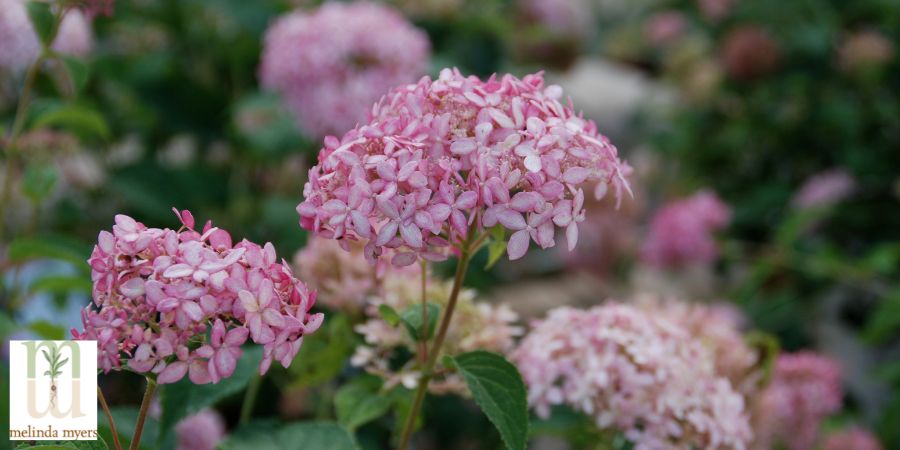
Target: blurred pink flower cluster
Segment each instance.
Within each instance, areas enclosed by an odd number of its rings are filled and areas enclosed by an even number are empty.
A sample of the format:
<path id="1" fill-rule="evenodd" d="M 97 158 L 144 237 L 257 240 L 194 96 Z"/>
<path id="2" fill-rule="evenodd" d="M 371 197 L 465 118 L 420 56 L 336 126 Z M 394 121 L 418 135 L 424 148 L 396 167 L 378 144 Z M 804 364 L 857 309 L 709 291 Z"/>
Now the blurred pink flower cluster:
<path id="1" fill-rule="evenodd" d="M 307 280 L 310 287 L 316 289 L 319 303 L 329 308 L 354 314 L 361 312 L 366 304 L 367 297 L 374 292 L 378 279 L 377 269 L 366 261 L 362 253 L 362 246 L 357 243 L 350 243 L 346 251 L 338 241 L 311 236 L 305 247 L 298 251 L 293 260 L 294 267 L 301 279 Z"/>
<path id="2" fill-rule="evenodd" d="M 822 446 L 822 450 L 882 450 L 882 446 L 878 439 L 870 431 L 857 427 L 851 427 L 851 428 L 834 433 L 825 438 Z"/>
<path id="3" fill-rule="evenodd" d="M 286 103 L 296 116 L 303 132 L 315 138 L 342 133 L 364 120 L 373 103 L 393 86 L 414 81 L 426 71 L 431 47 L 426 35 L 411 24 L 399 13 L 385 6 L 368 2 L 345 3 L 328 2 L 313 12 L 296 11 L 279 18 L 266 32 L 259 76 L 264 87 L 282 94 Z"/>
<path id="4" fill-rule="evenodd" d="M 378 294 L 373 295 L 366 310 L 367 321 L 355 327 L 356 331 L 364 336 L 365 343 L 357 348 L 351 363 L 385 379 L 387 386 L 401 384 L 410 389 L 417 387 L 420 375 L 414 358 L 397 368 L 394 364 L 401 348 L 412 354 L 416 354 L 418 344 L 402 326 L 391 326 L 379 315 L 378 306 L 384 304 L 401 313 L 408 308 L 422 303 L 421 271 L 412 269 L 419 266 L 412 266 L 408 269 L 398 270 L 391 267 L 385 277 Z M 523 332 L 516 324 L 518 317 L 507 305 L 495 305 L 478 301 L 474 290 L 465 289 L 460 292 L 453 319 L 448 330 L 447 338 L 441 350 L 444 354 L 454 355 L 475 350 L 484 350 L 505 354 L 512 350 L 515 338 Z M 436 376 L 427 387 L 433 393 L 468 393 L 466 385 L 460 375 L 455 373 L 443 373 L 439 365 Z M 452 287 L 452 282 L 440 280 L 427 276 L 425 297 L 444 308 Z"/>
<path id="5" fill-rule="evenodd" d="M 584 0 L 522 0 L 522 9 L 528 19 L 543 26 L 554 34 L 566 36 L 572 35 L 585 37 L 591 34 L 594 23 L 595 14 L 591 2 Z"/>
<path id="6" fill-rule="evenodd" d="M 781 442 L 791 450 L 812 450 L 820 436 L 820 426 L 824 419 L 841 409 L 842 403 L 841 371 L 837 362 L 829 358 L 810 352 L 784 353 L 778 357 L 771 383 L 761 395 L 758 415 L 761 416 L 761 424 L 756 427 L 763 448 L 769 448 L 773 443 Z"/>
<path id="7" fill-rule="evenodd" d="M 849 196 L 855 188 L 856 184 L 855 180 L 849 173 L 842 169 L 834 169 L 819 173 L 811 177 L 801 186 L 792 199 L 792 204 L 796 209 L 805 210 L 834 205 Z"/>
<path id="8" fill-rule="evenodd" d="M 317 296 L 292 274 L 287 264 L 277 262 L 275 250 L 269 242 L 263 247 L 245 240 L 233 245 L 231 235 L 207 222 L 200 233 L 194 230 L 194 217 L 186 210 L 177 214 L 183 225 L 180 230 L 149 228 L 125 215 L 116 215 L 112 233 L 101 231 L 89 261 L 93 282 L 93 303 L 82 311 L 84 332 L 72 331 L 76 339 L 97 340 L 99 365 L 105 372 L 121 368 L 123 359 L 134 372 L 156 374 L 159 383 L 173 383 L 188 375 L 195 384 L 216 383 L 232 374 L 242 353 L 241 346 L 249 336 L 255 343 L 264 345 L 264 357 L 259 370 L 265 374 L 274 359 L 287 367 L 298 352 L 304 335 L 315 331 L 322 324 L 323 314 L 309 314 Z"/>
<path id="9" fill-rule="evenodd" d="M 0 0 L 0 66 L 0 70 L 5 69 L 14 73 L 23 71 L 37 59 L 41 51 L 41 44 L 28 15 L 25 0 Z M 69 9 L 59 27 L 58 33 L 53 45 L 53 49 L 61 53 L 77 56 L 84 56 L 92 50 L 94 43 L 93 34 L 89 20 L 79 9 Z"/>
<path id="10" fill-rule="evenodd" d="M 640 251 L 641 261 L 652 266 L 668 268 L 672 268 L 687 264 L 705 264 L 713 262 L 718 256 L 718 247 L 712 233 L 727 226 L 731 217 L 731 209 L 711 191 L 701 191 L 688 198 L 674 201 L 663 206 L 652 219 L 648 236 Z"/>
<path id="11" fill-rule="evenodd" d="M 112 16 L 115 8 L 115 0 L 83 0 L 83 3 L 81 7 L 89 17 L 96 17 L 97 15 Z"/>
<path id="12" fill-rule="evenodd" d="M 562 91 L 558 86 L 545 86 L 541 73 L 518 78 L 508 75 L 483 81 L 462 75 L 458 70 L 444 69 L 435 81 L 425 76 L 419 83 L 396 88 L 373 108 L 371 121 L 348 132 L 342 139 L 327 137 L 316 166 L 311 169 L 304 191 L 305 199 L 297 208 L 302 226 L 322 236 L 337 239 L 360 239 L 366 242 L 366 255 L 371 261 L 387 249 L 396 249 L 392 263 L 400 266 L 414 263 L 419 256 L 429 260 L 443 260 L 451 249 L 468 239 L 470 229 L 479 234 L 498 224 L 511 234 L 507 248 L 510 259 L 522 258 L 532 241 L 543 248 L 553 247 L 556 227 L 565 229 L 569 248 L 576 246 L 579 222 L 585 218 L 583 183 L 595 182 L 595 194 L 602 198 L 610 185 L 618 194 L 627 187 L 628 166 L 618 159 L 616 148 L 603 136 L 598 134 L 594 123 L 581 117 L 560 102 Z"/>
<path id="13" fill-rule="evenodd" d="M 593 417 L 599 428 L 619 431 L 640 450 L 671 450 L 687 448 L 720 449 L 744 449 L 752 437 L 743 397 L 734 390 L 727 379 L 716 375 L 712 355 L 683 328 L 658 316 L 629 305 L 609 303 L 586 310 L 564 307 L 551 310 L 545 319 L 536 322 L 512 356 L 529 388 L 529 403 L 541 417 L 549 416 L 551 406 L 564 404 Z"/>
<path id="14" fill-rule="evenodd" d="M 177 438 L 175 450 L 215 450 L 220 441 L 225 437 L 226 433 L 225 420 L 216 410 L 210 409 L 204 409 L 196 414 L 188 417 L 180 421 L 175 428 Z"/>

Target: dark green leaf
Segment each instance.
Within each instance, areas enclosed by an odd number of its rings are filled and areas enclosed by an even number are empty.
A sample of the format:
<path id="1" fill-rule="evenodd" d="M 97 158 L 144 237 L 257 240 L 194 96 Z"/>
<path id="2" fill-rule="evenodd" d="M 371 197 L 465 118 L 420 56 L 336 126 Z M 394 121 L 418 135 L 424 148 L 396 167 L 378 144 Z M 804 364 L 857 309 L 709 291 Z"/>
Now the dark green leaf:
<path id="1" fill-rule="evenodd" d="M 380 315 L 388 324 L 392 326 L 396 326 L 400 323 L 401 319 L 399 315 L 393 308 L 386 304 L 382 304 L 378 306 L 378 311 Z"/>
<path id="2" fill-rule="evenodd" d="M 22 184 L 23 193 L 35 204 L 39 204 L 50 194 L 58 179 L 56 168 L 51 164 L 35 163 L 27 166 L 23 175 Z"/>
<path id="3" fill-rule="evenodd" d="M 217 447 L 221 450 L 279 450 L 288 449 L 319 450 L 358 450 L 352 434 L 334 422 L 303 422 L 280 425 L 270 422 L 252 422 L 239 428 L 232 433 Z"/>
<path id="4" fill-rule="evenodd" d="M 425 334 L 426 339 L 430 339 L 434 334 L 438 317 L 439 317 L 441 310 L 439 305 L 432 303 L 427 303 L 427 318 L 428 322 L 427 329 L 427 334 L 423 328 L 423 309 L 421 304 L 417 304 L 410 306 L 403 311 L 400 316 L 402 321 L 413 340 L 420 341 Z"/>
<path id="5" fill-rule="evenodd" d="M 233 375 L 223 379 L 217 384 L 196 385 L 186 378 L 174 384 L 163 385 L 160 389 L 160 401 L 162 409 L 162 414 L 160 420 L 160 443 L 167 438 L 175 425 L 181 420 L 215 404 L 219 401 L 241 391 L 247 384 L 253 374 L 257 372 L 259 364 L 262 358 L 262 348 L 258 346 L 245 348 L 243 357 L 239 360 Z"/>
<path id="6" fill-rule="evenodd" d="M 881 299 L 864 331 L 864 336 L 868 339 L 874 342 L 880 342 L 890 338 L 896 332 L 900 329 L 900 287 L 890 292 L 886 296 Z"/>
<path id="7" fill-rule="evenodd" d="M 43 320 L 33 322 L 27 326 L 28 329 L 38 335 L 40 338 L 50 340 L 61 340 L 65 339 L 66 332 L 65 327 Z"/>
<path id="8" fill-rule="evenodd" d="M 56 259 L 68 261 L 86 272 L 88 268 L 86 261 L 90 253 L 88 248 L 82 248 L 80 243 L 76 243 L 64 238 L 53 236 L 39 236 L 35 237 L 25 237 L 14 240 L 9 246 L 7 255 L 11 263 L 19 263 L 40 259 Z"/>
<path id="9" fill-rule="evenodd" d="M 68 87 L 73 96 L 77 96 L 83 89 L 87 82 L 89 75 L 89 69 L 87 64 L 81 59 L 66 55 L 59 55 L 59 58 L 65 70 L 66 81 L 68 82 Z"/>
<path id="10" fill-rule="evenodd" d="M 49 275 L 36 280 L 29 285 L 29 291 L 33 293 L 39 292 L 58 293 L 62 294 L 71 293 L 83 293 L 87 294 L 91 292 L 92 284 L 89 278 L 80 276 L 53 275 Z"/>
<path id="11" fill-rule="evenodd" d="M 124 448 L 129 448 L 139 413 L 138 407 L 111 407 L 110 412 L 118 432 L 120 442 Z M 144 428 L 142 434 L 140 449 L 149 450 L 156 447 L 148 444 L 156 442 L 159 430 L 159 424 L 157 420 L 149 416 L 145 421 Z M 102 438 L 108 442 L 112 442 L 112 436 L 110 427 L 104 412 L 100 409 L 97 416 L 98 418 L 98 431 Z M 166 448 L 166 445 L 160 445 L 160 448 Z"/>
<path id="12" fill-rule="evenodd" d="M 476 351 L 462 354 L 454 358 L 456 367 L 464 379 L 476 403 L 498 430 L 508 450 L 524 450 L 528 436 L 529 422 L 525 385 L 516 367 L 500 355 L 484 351 Z"/>
<path id="13" fill-rule="evenodd" d="M 296 387 L 315 385 L 332 379 L 340 373 L 346 365 L 356 346 L 355 335 L 346 316 L 332 313 L 325 322 L 322 329 L 304 338 L 303 346 L 289 369 L 294 378 L 292 385 Z"/>
<path id="14" fill-rule="evenodd" d="M 374 377 L 367 376 L 358 378 L 351 383 L 339 389 L 335 397 L 335 409 L 338 421 L 342 425 L 352 431 L 360 426 L 381 416 L 387 412 L 392 403 L 391 399 L 379 391 L 381 386 L 381 381 Z"/>
<path id="15" fill-rule="evenodd" d="M 51 4 L 47 2 L 29 1 L 27 7 L 29 16 L 33 26 L 38 36 L 45 47 L 49 47 L 51 43 L 50 41 L 53 33 L 54 23 L 56 19 L 51 9 Z"/>
<path id="16" fill-rule="evenodd" d="M 84 139 L 99 138 L 105 140 L 109 138 L 110 131 L 105 119 L 100 113 L 93 109 L 82 105 L 71 104 L 48 108 L 37 116 L 32 125 L 33 130 L 45 127 L 58 127 L 74 134 Z"/>

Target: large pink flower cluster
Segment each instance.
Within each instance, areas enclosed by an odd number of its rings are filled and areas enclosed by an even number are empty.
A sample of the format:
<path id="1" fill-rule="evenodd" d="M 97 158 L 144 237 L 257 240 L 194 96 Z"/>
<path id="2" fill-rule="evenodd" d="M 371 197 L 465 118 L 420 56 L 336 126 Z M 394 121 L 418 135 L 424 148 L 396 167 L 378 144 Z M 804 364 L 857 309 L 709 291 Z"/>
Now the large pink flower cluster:
<path id="1" fill-rule="evenodd" d="M 419 83 L 396 88 L 373 108 L 370 122 L 348 132 L 342 139 L 327 137 L 316 166 L 311 169 L 304 191 L 305 199 L 298 207 L 301 226 L 328 238 L 365 240 L 367 257 L 373 259 L 387 249 L 394 249 L 394 265 L 412 264 L 418 256 L 432 260 L 442 259 L 473 232 L 480 234 L 497 224 L 512 234 L 507 245 L 510 260 L 524 256 L 532 240 L 543 248 L 553 247 L 556 227 L 564 228 L 569 248 L 576 246 L 579 222 L 584 219 L 584 193 L 581 186 L 589 181 L 596 184 L 595 193 L 601 197 L 611 185 L 618 195 L 627 185 L 625 178 L 629 168 L 617 158 L 617 150 L 605 137 L 598 134 L 594 122 L 584 119 L 559 101 L 563 93 L 558 86 L 546 86 L 540 73 L 519 78 L 509 75 L 484 81 L 462 75 L 458 70 L 444 69 L 436 81 L 425 76 Z"/>
<path id="2" fill-rule="evenodd" d="M 760 430 L 760 438 L 783 443 L 791 450 L 811 450 L 819 437 L 820 427 L 823 420 L 840 409 L 842 405 L 841 371 L 838 363 L 832 359 L 810 352 L 781 354 L 777 360 L 771 383 L 762 396 L 760 409 L 767 418 Z"/>
<path id="3" fill-rule="evenodd" d="M 116 215 L 112 233 L 102 230 L 89 260 L 93 282 L 93 303 L 82 311 L 84 332 L 72 331 L 76 339 L 97 340 L 99 365 L 105 372 L 122 368 L 123 360 L 134 372 L 155 374 L 159 383 L 172 383 L 188 375 L 195 384 L 216 383 L 232 374 L 242 353 L 241 346 L 249 338 L 265 347 L 260 372 L 265 374 L 274 359 L 287 368 L 299 350 L 304 335 L 315 331 L 322 324 L 323 314 L 309 314 L 317 296 L 292 274 L 287 263 L 277 261 L 274 247 L 269 242 L 263 247 L 245 240 L 233 245 L 230 234 L 207 223 L 200 232 L 194 230 L 194 218 L 188 211 L 177 213 L 183 224 L 180 230 L 149 228 L 125 215 Z"/>
<path id="4" fill-rule="evenodd" d="M 37 59 L 41 51 L 41 44 L 28 15 L 26 8 L 26 0 L 0 0 L 0 65 L 0 70 L 4 69 L 15 73 L 23 71 Z M 60 26 L 53 47 L 57 52 L 78 56 L 85 56 L 93 47 L 93 35 L 90 22 L 79 9 L 71 9 L 66 14 Z"/>
<path id="5" fill-rule="evenodd" d="M 855 426 L 832 434 L 825 438 L 822 446 L 822 450 L 882 450 L 883 448 L 877 437 L 868 430 Z"/>
<path id="6" fill-rule="evenodd" d="M 587 310 L 579 310 L 566 307 L 551 310 L 545 319 L 534 324 L 531 331 L 512 355 L 529 389 L 529 402 L 540 417 L 548 417 L 552 405 L 566 404 L 593 417 L 599 428 L 621 432 L 639 450 L 671 450 L 687 448 L 720 449 L 745 449 L 751 434 L 743 397 L 734 390 L 728 380 L 716 375 L 710 353 L 679 326 L 631 306 L 610 303 Z"/>
<path id="7" fill-rule="evenodd" d="M 843 169 L 833 169 L 816 174 L 809 178 L 796 192 L 792 200 L 793 207 L 800 210 L 831 206 L 843 200 L 851 194 L 857 185 L 853 176 Z"/>
<path id="8" fill-rule="evenodd" d="M 711 191 L 701 191 L 688 198 L 677 200 L 664 205 L 653 217 L 650 226 L 650 230 L 646 240 L 640 251 L 640 257 L 643 262 L 656 267 L 675 267 L 692 263 L 700 264 L 713 262 L 718 257 L 718 247 L 712 232 L 727 226 L 731 217 L 730 208 Z"/>
<path id="9" fill-rule="evenodd" d="M 311 137 L 342 133 L 364 120 L 373 103 L 393 86 L 414 81 L 426 71 L 430 51 L 427 36 L 408 22 L 401 14 L 385 6 L 368 2 L 345 3 L 328 2 L 314 12 L 295 11 L 277 20 L 266 33 L 259 74 L 264 87 L 282 93 L 287 104 L 297 117 L 300 128 Z"/>

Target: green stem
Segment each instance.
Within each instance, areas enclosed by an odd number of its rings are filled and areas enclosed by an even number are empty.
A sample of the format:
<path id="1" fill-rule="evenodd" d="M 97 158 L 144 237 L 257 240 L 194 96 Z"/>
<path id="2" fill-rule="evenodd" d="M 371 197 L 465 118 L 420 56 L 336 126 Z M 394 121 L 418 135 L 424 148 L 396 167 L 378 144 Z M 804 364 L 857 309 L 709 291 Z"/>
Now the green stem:
<path id="1" fill-rule="evenodd" d="M 258 372 L 255 371 L 249 382 L 243 401 L 240 413 L 239 424 L 244 424 L 248 422 L 251 417 L 254 407 L 261 385 L 261 377 Z"/>
<path id="2" fill-rule="evenodd" d="M 442 319 L 428 358 L 422 369 L 422 373 L 419 380 L 413 403 L 405 422 L 398 448 L 400 450 L 406 450 L 427 390 L 428 383 L 432 377 L 434 367 L 446 336 L 466 273 L 470 259 L 470 244 L 468 241 L 462 250 L 457 264 L 455 277 L 450 296 L 445 310 L 442 315 Z"/>
<path id="3" fill-rule="evenodd" d="M 420 363 L 424 363 L 427 359 L 428 351 L 428 347 L 427 343 L 429 334 L 429 327 L 427 301 L 427 262 L 423 259 L 420 264 L 421 270 L 421 288 L 422 322 L 423 329 L 421 335 L 419 354 Z"/>
<path id="4" fill-rule="evenodd" d="M 142 401 L 139 414 L 135 428 L 134 434 L 132 438 L 129 450 L 137 450 L 139 447 L 142 433 L 156 387 L 157 383 L 154 379 L 147 377 L 147 386 Z"/>
<path id="5" fill-rule="evenodd" d="M 108 422 L 110 426 L 110 429 L 115 448 L 117 450 L 122 450 L 122 448 L 119 439 L 118 431 L 102 391 L 98 384 L 97 390 L 98 398 L 102 408 L 106 416 Z"/>

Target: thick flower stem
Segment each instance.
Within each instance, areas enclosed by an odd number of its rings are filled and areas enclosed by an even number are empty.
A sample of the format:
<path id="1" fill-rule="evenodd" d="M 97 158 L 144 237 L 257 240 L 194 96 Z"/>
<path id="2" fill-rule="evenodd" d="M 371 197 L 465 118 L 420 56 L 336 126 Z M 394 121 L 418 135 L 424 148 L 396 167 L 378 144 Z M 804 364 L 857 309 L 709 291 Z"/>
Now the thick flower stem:
<path id="1" fill-rule="evenodd" d="M 136 450 L 139 448 L 142 431 L 145 423 L 156 387 L 156 382 L 154 379 L 147 377 L 147 386 L 143 398 L 133 437 L 130 446 L 130 450 Z"/>
<path id="2" fill-rule="evenodd" d="M 98 385 L 97 390 L 98 399 L 105 414 L 110 427 L 110 429 L 114 445 L 116 450 L 122 450 L 117 429 L 107 403 L 100 387 Z"/>
<path id="3" fill-rule="evenodd" d="M 430 349 L 430 353 L 423 367 L 412 406 L 406 419 L 399 443 L 398 450 L 406 450 L 427 390 L 428 384 L 433 374 L 433 370 L 438 358 L 450 324 L 457 301 L 467 270 L 470 258 L 470 249 L 468 243 L 461 252 L 457 264 L 455 277 L 450 296 L 441 320 L 436 337 Z"/>

